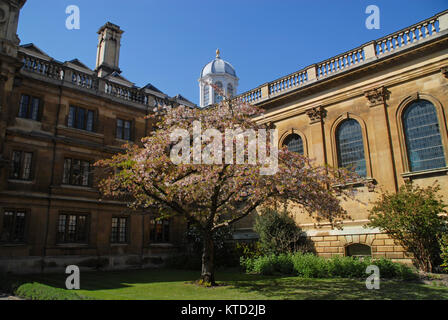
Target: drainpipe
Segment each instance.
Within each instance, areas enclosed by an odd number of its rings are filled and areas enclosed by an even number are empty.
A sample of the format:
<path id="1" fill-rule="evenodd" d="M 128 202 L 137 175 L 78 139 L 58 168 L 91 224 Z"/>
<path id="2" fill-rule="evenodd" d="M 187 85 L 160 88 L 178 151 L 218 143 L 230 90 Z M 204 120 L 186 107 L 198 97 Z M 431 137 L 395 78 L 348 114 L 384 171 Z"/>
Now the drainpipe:
<path id="1" fill-rule="evenodd" d="M 43 274 L 45 267 L 45 259 L 47 250 L 47 246 L 49 227 L 50 211 L 51 207 L 52 187 L 54 184 L 55 159 L 56 157 L 56 138 L 58 134 L 58 128 L 60 112 L 61 107 L 62 95 L 62 86 L 64 81 L 63 79 L 59 89 L 59 95 L 57 115 L 54 135 L 53 142 L 53 154 L 51 168 L 51 175 L 50 184 L 48 188 L 48 202 L 46 218 L 45 234 L 42 255 L 41 271 Z"/>

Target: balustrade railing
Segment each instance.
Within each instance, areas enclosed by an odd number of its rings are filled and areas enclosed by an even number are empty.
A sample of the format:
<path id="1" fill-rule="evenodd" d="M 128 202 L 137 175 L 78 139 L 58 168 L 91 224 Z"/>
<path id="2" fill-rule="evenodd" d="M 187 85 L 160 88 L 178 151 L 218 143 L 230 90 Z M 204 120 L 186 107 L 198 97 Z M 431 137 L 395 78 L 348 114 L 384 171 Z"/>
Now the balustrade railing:
<path id="1" fill-rule="evenodd" d="M 81 87 L 89 89 L 94 89 L 95 91 L 98 87 L 98 79 L 93 76 L 80 72 L 76 71 L 73 71 L 72 76 L 72 84 L 74 84 Z"/>
<path id="2" fill-rule="evenodd" d="M 113 96 L 119 98 L 129 101 L 141 104 L 147 105 L 149 102 L 149 96 L 145 94 L 139 90 L 135 88 L 130 88 L 113 83 L 109 81 L 106 81 L 105 86 L 105 93 Z"/>
<path id="3" fill-rule="evenodd" d="M 439 17 L 436 17 L 414 25 L 377 40 L 375 41 L 375 45 L 376 55 L 380 56 L 386 53 L 391 52 L 420 40 L 428 38 L 433 36 L 440 32 L 439 25 Z"/>
<path id="4" fill-rule="evenodd" d="M 237 97 L 238 101 L 246 103 L 254 103 L 258 101 L 262 96 L 261 89 L 259 88 L 252 90 L 241 95 L 240 95 Z"/>
<path id="5" fill-rule="evenodd" d="M 42 75 L 51 79 L 60 80 L 64 79 L 64 70 L 61 66 L 54 62 L 45 61 L 45 60 L 30 56 L 23 56 L 23 69 L 35 73 Z"/>
<path id="6" fill-rule="evenodd" d="M 280 93 L 291 88 L 299 87 L 300 86 L 307 82 L 308 79 L 306 70 L 302 70 L 275 81 L 269 84 L 269 94 L 271 95 Z"/>
<path id="7" fill-rule="evenodd" d="M 319 81 L 340 72 L 342 72 L 354 66 L 360 65 L 373 58 L 380 59 L 387 53 L 393 52 L 423 39 L 434 38 L 443 31 L 448 31 L 448 10 L 447 10 L 421 22 L 369 43 L 306 68 L 289 75 L 268 83 L 256 89 L 241 94 L 234 98 L 247 103 L 255 103 L 300 87 L 314 81 Z"/>
<path id="8" fill-rule="evenodd" d="M 341 54 L 335 57 L 329 59 L 317 64 L 317 77 L 322 78 L 333 74 L 360 63 L 365 60 L 364 52 L 363 48 L 358 48 L 353 50 L 346 53 Z"/>

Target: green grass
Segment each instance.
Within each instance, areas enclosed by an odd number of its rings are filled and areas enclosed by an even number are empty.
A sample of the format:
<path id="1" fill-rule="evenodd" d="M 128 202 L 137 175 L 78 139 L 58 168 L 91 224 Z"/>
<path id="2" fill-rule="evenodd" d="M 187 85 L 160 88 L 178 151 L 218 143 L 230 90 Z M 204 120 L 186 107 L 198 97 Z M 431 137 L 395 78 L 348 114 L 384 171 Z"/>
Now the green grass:
<path id="1" fill-rule="evenodd" d="M 229 271 L 222 271 L 217 273 L 216 278 L 221 286 L 212 288 L 204 288 L 191 283 L 198 278 L 200 273 L 192 271 L 162 269 L 164 270 L 143 270 L 100 272 L 81 272 L 81 290 L 74 291 L 79 295 L 96 299 L 121 300 L 182 300 L 187 299 L 196 300 L 209 300 L 220 299 L 224 300 L 293 299 L 301 300 L 314 299 L 442 299 L 448 300 L 448 287 L 442 286 L 426 285 L 416 282 L 410 282 L 387 280 L 382 280 L 380 290 L 367 290 L 364 281 L 348 279 L 306 279 L 298 277 L 252 275 Z M 36 275 L 19 278 L 22 283 L 36 282 L 65 291 L 65 273 L 55 275 Z"/>

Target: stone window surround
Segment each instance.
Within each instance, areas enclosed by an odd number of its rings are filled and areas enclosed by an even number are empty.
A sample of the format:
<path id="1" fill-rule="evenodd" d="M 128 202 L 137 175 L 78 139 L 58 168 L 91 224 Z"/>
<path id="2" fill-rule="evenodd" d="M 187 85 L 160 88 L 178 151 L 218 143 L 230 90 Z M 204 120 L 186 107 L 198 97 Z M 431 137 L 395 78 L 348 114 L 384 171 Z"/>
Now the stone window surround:
<path id="1" fill-rule="evenodd" d="M 442 140 L 442 144 L 444 149 L 445 161 L 448 159 L 448 139 L 446 122 L 442 120 L 446 119 L 442 105 L 437 98 L 429 94 L 417 92 L 406 97 L 399 104 L 396 113 L 396 121 L 398 132 L 398 138 L 401 154 L 402 170 L 401 176 L 406 179 L 412 178 L 412 177 L 430 174 L 444 173 L 448 171 L 448 167 L 412 172 L 410 168 L 405 137 L 403 123 L 403 114 L 406 108 L 413 102 L 417 100 L 426 100 L 432 103 L 436 110 L 436 113 L 438 118 L 440 135 Z"/>

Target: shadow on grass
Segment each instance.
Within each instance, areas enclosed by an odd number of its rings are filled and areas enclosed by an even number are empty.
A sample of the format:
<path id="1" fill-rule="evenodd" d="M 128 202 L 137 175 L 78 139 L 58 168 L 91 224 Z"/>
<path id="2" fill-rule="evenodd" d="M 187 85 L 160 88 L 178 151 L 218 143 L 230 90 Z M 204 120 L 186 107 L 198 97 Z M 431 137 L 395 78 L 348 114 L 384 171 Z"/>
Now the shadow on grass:
<path id="1" fill-rule="evenodd" d="M 147 284 L 161 282 L 172 282 L 193 281 L 199 279 L 200 273 L 193 271 L 158 269 L 147 269 L 143 270 L 108 271 L 81 272 L 80 279 L 82 285 L 82 289 L 90 291 L 126 288 L 131 287 L 135 284 Z M 31 282 L 36 282 L 58 288 L 65 289 L 65 281 L 69 274 L 61 273 L 54 273 L 50 274 L 39 274 L 19 276 L 14 276 L 13 281 L 17 284 L 21 284 Z"/>
<path id="2" fill-rule="evenodd" d="M 368 290 L 364 281 L 359 280 L 332 278 L 334 279 L 305 279 L 296 277 L 251 275 L 233 271 L 218 271 L 216 277 L 219 284 L 227 290 L 235 290 L 235 294 L 255 294 L 263 299 L 305 300 L 374 299 L 396 300 L 439 299 L 448 299 L 448 288 L 421 284 L 416 282 L 408 282 L 388 280 L 381 280 L 380 290 Z M 138 292 L 130 287 L 154 283 L 166 283 L 167 290 L 175 282 L 185 284 L 186 288 L 193 286 L 192 281 L 197 280 L 201 274 L 197 271 L 176 270 L 168 269 L 148 269 L 144 270 L 110 271 L 81 272 L 81 288 L 86 291 L 113 290 L 125 288 L 130 288 L 138 299 Z M 16 277 L 16 281 L 21 283 L 32 282 L 38 282 L 53 287 L 65 289 L 66 274 L 40 274 L 20 277 Z M 177 290 L 183 290 L 177 286 Z"/>
<path id="3" fill-rule="evenodd" d="M 448 299 L 448 288 L 425 285 L 417 282 L 409 282 L 389 280 L 383 280 L 381 281 L 379 290 L 368 290 L 364 281 L 348 279 L 307 279 L 293 277 L 289 278 L 277 278 L 261 280 L 253 282 L 243 281 L 238 281 L 232 282 L 234 289 L 240 292 L 256 292 L 264 296 L 268 299 L 303 300 L 361 300 L 365 299 L 369 300 L 373 299 L 394 300 L 433 300 Z"/>

